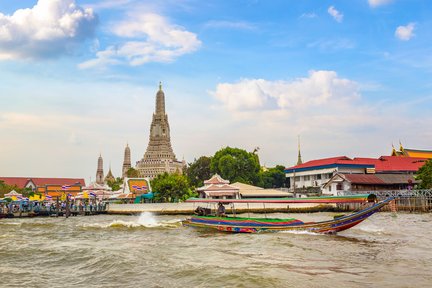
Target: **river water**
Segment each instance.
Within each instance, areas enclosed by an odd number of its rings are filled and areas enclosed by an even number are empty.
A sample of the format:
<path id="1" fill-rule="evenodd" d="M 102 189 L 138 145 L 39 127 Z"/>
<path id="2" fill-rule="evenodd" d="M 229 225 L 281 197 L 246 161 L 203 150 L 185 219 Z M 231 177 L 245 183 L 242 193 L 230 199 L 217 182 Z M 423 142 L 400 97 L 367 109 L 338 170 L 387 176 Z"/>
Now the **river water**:
<path id="1" fill-rule="evenodd" d="M 432 214 L 403 214 L 379 213 L 357 226 L 336 235 L 320 235 L 308 233 L 286 233 L 234 234 L 204 231 L 189 227 L 182 227 L 180 222 L 185 216 L 156 216 L 145 213 L 139 216 L 100 215 L 87 217 L 53 218 L 0 219 L 0 287 L 210 287 L 432 287 Z M 326 213 L 270 215 L 274 217 L 293 217 L 306 221 L 316 221 L 331 218 L 334 214 Z"/>

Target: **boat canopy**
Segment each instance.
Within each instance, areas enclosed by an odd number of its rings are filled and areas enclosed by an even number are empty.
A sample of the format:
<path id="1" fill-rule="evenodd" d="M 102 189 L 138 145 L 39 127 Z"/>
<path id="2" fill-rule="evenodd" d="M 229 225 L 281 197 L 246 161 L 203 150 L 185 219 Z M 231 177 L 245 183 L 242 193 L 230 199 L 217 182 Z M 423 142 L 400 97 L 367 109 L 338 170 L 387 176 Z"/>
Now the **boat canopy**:
<path id="1" fill-rule="evenodd" d="M 201 203 L 240 203 L 299 203 L 321 203 L 326 204 L 349 203 L 355 203 L 376 202 L 377 198 L 375 194 L 357 194 L 359 195 L 339 196 L 329 196 L 317 197 L 295 198 L 258 198 L 236 199 L 220 199 L 198 198 L 189 198 L 184 202 Z"/>

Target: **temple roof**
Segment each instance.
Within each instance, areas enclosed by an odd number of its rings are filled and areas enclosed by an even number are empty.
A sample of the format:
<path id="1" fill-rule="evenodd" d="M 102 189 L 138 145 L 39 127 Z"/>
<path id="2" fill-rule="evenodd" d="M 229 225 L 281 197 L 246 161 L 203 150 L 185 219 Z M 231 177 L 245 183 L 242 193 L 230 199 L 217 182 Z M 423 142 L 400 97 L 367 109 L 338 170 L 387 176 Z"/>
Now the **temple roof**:
<path id="1" fill-rule="evenodd" d="M 401 143 L 398 152 L 392 145 L 392 151 L 391 156 L 406 157 L 411 157 L 428 159 L 432 159 L 432 150 L 422 150 L 418 149 L 404 148 Z"/>
<path id="2" fill-rule="evenodd" d="M 225 180 L 220 176 L 221 175 L 215 174 L 209 179 L 204 181 L 204 184 L 229 184 L 229 180 Z"/>
<path id="3" fill-rule="evenodd" d="M 205 180 L 204 182 L 204 186 L 197 188 L 197 191 L 213 191 L 211 192 L 217 191 L 221 192 L 221 191 L 238 193 L 239 192 L 239 188 L 235 186 L 229 184 L 229 180 L 224 180 L 220 175 L 216 174 L 214 174 L 209 180 Z"/>
<path id="4" fill-rule="evenodd" d="M 115 179 L 115 178 L 112 173 L 111 168 L 111 166 L 109 170 L 109 171 L 105 178 L 105 182 L 106 181 L 109 179 Z"/>

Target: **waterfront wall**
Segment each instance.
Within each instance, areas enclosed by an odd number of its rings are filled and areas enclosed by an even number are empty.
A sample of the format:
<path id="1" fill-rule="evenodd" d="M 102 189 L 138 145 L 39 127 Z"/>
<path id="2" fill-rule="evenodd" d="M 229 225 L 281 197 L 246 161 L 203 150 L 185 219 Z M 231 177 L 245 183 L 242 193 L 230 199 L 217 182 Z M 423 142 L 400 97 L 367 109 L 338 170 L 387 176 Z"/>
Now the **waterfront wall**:
<path id="1" fill-rule="evenodd" d="M 134 204 L 110 204 L 107 208 L 107 214 L 137 214 L 145 212 L 150 212 L 156 214 L 185 214 L 189 215 L 194 213 L 195 209 L 199 206 L 206 208 L 210 208 L 215 211 L 217 208 L 217 203 L 209 205 L 202 203 L 181 203 L 156 203 Z M 235 209 L 236 213 L 247 213 L 248 211 L 252 213 L 263 213 L 286 212 L 304 212 L 308 212 L 307 210 L 312 210 L 309 212 L 321 211 L 326 210 L 324 209 L 330 210 L 334 209 L 334 205 L 304 204 L 297 204 L 290 206 L 286 204 L 268 203 L 264 205 L 259 203 L 235 203 Z M 225 205 L 227 214 L 232 214 L 231 205 Z"/>

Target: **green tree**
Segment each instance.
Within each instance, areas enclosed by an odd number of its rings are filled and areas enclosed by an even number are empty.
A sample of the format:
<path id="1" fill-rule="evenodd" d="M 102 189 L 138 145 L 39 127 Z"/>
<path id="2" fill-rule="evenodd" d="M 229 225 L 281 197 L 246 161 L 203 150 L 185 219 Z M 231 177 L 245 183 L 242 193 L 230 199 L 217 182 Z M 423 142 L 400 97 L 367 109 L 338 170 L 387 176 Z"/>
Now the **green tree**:
<path id="1" fill-rule="evenodd" d="M 4 196 L 4 194 L 6 194 L 12 191 L 13 190 L 18 191 L 16 192 L 21 193 L 24 189 L 26 192 L 28 188 L 21 189 L 17 187 L 19 186 L 13 185 L 9 185 L 5 183 L 3 182 L 5 181 L 0 181 L 0 198 L 3 198 Z M 30 190 L 31 192 L 31 189 Z"/>
<path id="2" fill-rule="evenodd" d="M 285 167 L 281 165 L 277 165 L 277 166 L 261 172 L 260 174 L 262 182 L 262 187 L 265 188 L 277 188 L 284 187 L 286 179 L 284 171 Z"/>
<path id="3" fill-rule="evenodd" d="M 8 185 L 3 182 L 5 181 L 0 180 L 0 198 L 3 198 L 5 193 L 6 195 L 9 191 L 10 192 Z"/>
<path id="4" fill-rule="evenodd" d="M 431 189 L 432 187 L 432 159 L 429 159 L 418 171 L 416 175 L 416 180 L 420 180 L 422 182 L 419 184 L 419 188 L 424 189 Z"/>
<path id="5" fill-rule="evenodd" d="M 176 202 L 183 201 L 191 197 L 195 197 L 196 193 L 191 189 L 186 176 L 179 174 L 171 174 L 165 173 L 159 175 L 151 181 L 152 190 L 154 191 L 155 195 L 155 202 Z"/>
<path id="6" fill-rule="evenodd" d="M 212 173 L 218 173 L 221 177 L 230 181 L 231 183 L 236 182 L 241 182 L 247 184 L 251 184 L 255 185 L 260 184 L 260 174 L 259 176 L 260 169 L 259 156 L 254 152 L 248 152 L 242 149 L 227 147 L 216 152 L 211 160 L 210 169 Z"/>
<path id="7" fill-rule="evenodd" d="M 128 169 L 126 173 L 127 177 L 130 178 L 138 178 L 140 177 L 139 172 L 139 171 L 132 167 Z"/>
<path id="8" fill-rule="evenodd" d="M 185 173 L 188 178 L 190 184 L 194 187 L 199 187 L 203 186 L 205 180 L 210 179 L 212 175 L 210 169 L 211 157 L 203 156 L 201 156 L 201 157 L 197 159 L 192 163 L 190 163 L 185 172 Z"/>
<path id="9" fill-rule="evenodd" d="M 112 191 L 116 191 L 120 190 L 120 188 L 123 183 L 123 179 L 119 177 L 115 178 L 117 179 L 111 180 L 113 179 L 109 180 L 108 179 L 107 185 L 112 188 Z"/>

